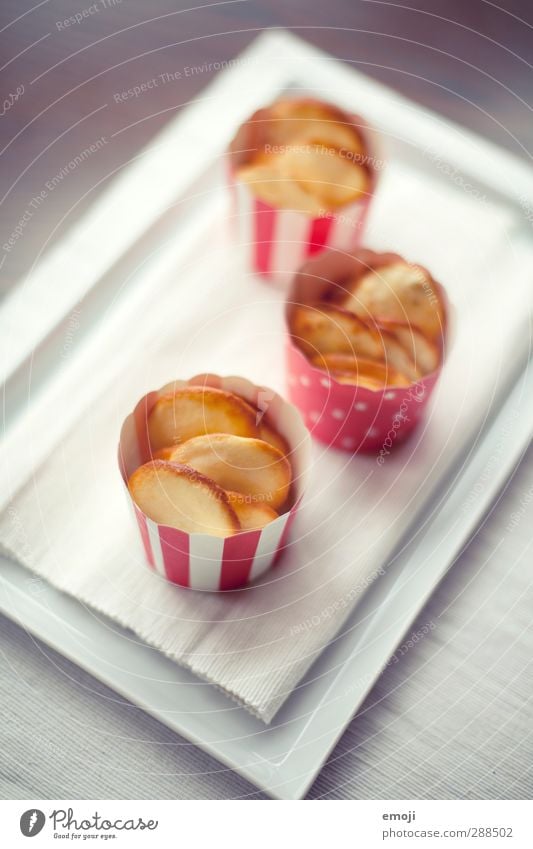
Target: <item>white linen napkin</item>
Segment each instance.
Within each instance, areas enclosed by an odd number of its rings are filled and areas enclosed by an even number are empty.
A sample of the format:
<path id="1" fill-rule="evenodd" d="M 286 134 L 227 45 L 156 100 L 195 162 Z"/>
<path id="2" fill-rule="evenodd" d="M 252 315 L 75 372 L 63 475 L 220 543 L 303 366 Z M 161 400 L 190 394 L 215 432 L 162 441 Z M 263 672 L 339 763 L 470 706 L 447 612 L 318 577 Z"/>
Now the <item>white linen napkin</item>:
<path id="1" fill-rule="evenodd" d="M 337 634 L 367 587 L 376 579 L 438 480 L 439 472 L 459 457 L 467 439 L 472 441 L 512 368 L 514 340 L 532 303 L 526 303 L 526 271 L 508 248 L 509 218 L 495 207 L 408 171 L 389 167 L 369 223 L 368 245 L 402 251 L 408 258 L 427 264 L 447 288 L 456 307 L 454 344 L 428 416 L 418 433 L 380 467 L 373 456 L 352 457 L 315 443 L 311 485 L 283 562 L 252 588 L 225 594 L 198 593 L 174 587 L 146 567 L 115 462 L 120 424 L 142 394 L 168 381 L 206 371 L 239 374 L 284 392 L 282 291 L 241 273 L 225 238 L 210 231 L 202 247 L 164 279 L 154 279 L 151 295 L 109 350 L 101 350 L 100 396 L 78 411 L 77 419 L 46 461 L 33 470 L 0 518 L 0 544 L 18 561 L 95 611 L 107 616 L 221 690 L 268 724 L 317 656 Z M 56 416 L 70 413 L 71 395 L 58 401 Z M 501 279 L 505 279 L 505 322 L 501 320 Z M 30 441 L 36 446 L 44 437 L 36 430 Z M 128 360 L 116 375 L 119 356 Z"/>

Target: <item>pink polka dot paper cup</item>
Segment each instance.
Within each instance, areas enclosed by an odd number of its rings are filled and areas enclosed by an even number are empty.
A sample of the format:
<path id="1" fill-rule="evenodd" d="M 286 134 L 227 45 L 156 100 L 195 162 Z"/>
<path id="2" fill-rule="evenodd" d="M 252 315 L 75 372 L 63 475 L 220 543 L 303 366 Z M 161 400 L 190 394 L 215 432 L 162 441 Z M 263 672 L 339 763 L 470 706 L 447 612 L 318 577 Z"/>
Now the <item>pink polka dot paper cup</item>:
<path id="1" fill-rule="evenodd" d="M 389 253 L 380 254 L 364 249 L 351 254 L 335 251 L 326 252 L 306 263 L 293 279 L 286 305 L 287 340 L 286 345 L 286 363 L 289 398 L 301 411 L 312 435 L 326 445 L 351 452 L 377 452 L 379 462 L 383 462 L 387 454 L 410 435 L 422 419 L 431 395 L 442 370 L 448 333 L 450 307 L 443 288 L 424 270 L 429 277 L 433 290 L 437 292 L 441 310 L 444 317 L 439 344 L 439 364 L 432 372 L 403 386 L 382 386 L 376 388 L 340 382 L 332 372 L 313 364 L 303 352 L 291 332 L 294 314 L 299 305 L 309 305 L 338 298 L 348 291 L 348 283 L 368 272 L 396 262 L 407 263 L 400 255 Z M 377 330 L 386 334 L 386 323 Z"/>
<path id="2" fill-rule="evenodd" d="M 233 205 L 232 216 L 236 239 L 245 257 L 245 269 L 285 284 L 306 259 L 329 247 L 352 251 L 359 243 L 380 171 L 383 167 L 377 135 L 361 118 L 329 104 L 310 98 L 278 101 L 270 106 L 256 111 L 239 129 L 229 148 L 229 162 L 228 173 Z M 323 203 L 307 208 L 302 197 L 290 191 L 285 205 L 277 204 L 259 191 L 259 182 L 245 181 L 239 177 L 240 169 L 253 163 L 258 154 L 274 148 L 298 148 L 306 152 L 314 143 L 283 144 L 275 145 L 269 143 L 271 128 L 278 120 L 272 113 L 279 105 L 291 103 L 306 106 L 326 108 L 330 113 L 329 123 L 340 122 L 344 131 L 356 133 L 362 145 L 362 152 L 355 154 L 340 144 L 336 151 L 348 162 L 354 162 L 366 172 L 366 187 L 359 197 L 333 207 Z M 276 183 L 293 181 L 263 172 L 266 176 L 262 184 L 272 188 Z M 324 157 L 334 153 L 335 149 L 323 144 Z M 317 173 L 314 182 L 325 186 L 327 181 Z M 296 126 L 303 118 L 291 119 Z M 316 129 L 317 139 L 321 140 L 320 129 Z"/>
<path id="3" fill-rule="evenodd" d="M 147 564 L 149 568 L 172 583 L 195 590 L 212 591 L 227 591 L 246 586 L 273 566 L 288 543 L 290 531 L 304 494 L 310 465 L 310 438 L 299 411 L 279 395 L 266 387 L 255 385 L 241 377 L 221 377 L 211 374 L 203 374 L 186 381 L 175 381 L 144 396 L 125 420 L 121 430 L 118 454 L 119 466 L 128 499 L 140 536 Z M 127 482 L 137 468 L 152 459 L 148 436 L 147 419 L 157 400 L 164 395 L 187 386 L 211 387 L 228 391 L 242 398 L 257 409 L 256 424 L 274 429 L 285 441 L 292 470 L 291 494 L 280 515 L 260 530 L 241 530 L 226 538 L 203 533 L 190 533 L 157 523 L 144 513 L 131 497 Z"/>

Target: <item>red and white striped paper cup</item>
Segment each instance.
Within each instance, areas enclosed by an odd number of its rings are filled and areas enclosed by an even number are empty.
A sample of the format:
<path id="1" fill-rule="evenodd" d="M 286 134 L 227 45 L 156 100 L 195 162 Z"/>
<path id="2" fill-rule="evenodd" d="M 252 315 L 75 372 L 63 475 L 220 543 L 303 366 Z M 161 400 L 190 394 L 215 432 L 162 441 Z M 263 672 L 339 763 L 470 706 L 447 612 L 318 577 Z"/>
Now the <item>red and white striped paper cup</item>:
<path id="1" fill-rule="evenodd" d="M 329 446 L 351 452 L 377 452 L 377 461 L 382 464 L 389 453 L 409 436 L 423 417 L 432 392 L 442 370 L 448 334 L 450 307 L 443 287 L 431 278 L 433 284 L 438 291 L 445 313 L 440 364 L 437 370 L 405 388 L 385 387 L 377 391 L 361 386 L 339 383 L 331 374 L 311 364 L 292 338 L 290 331 L 291 312 L 299 304 L 307 304 L 321 300 L 337 287 L 346 285 L 356 272 L 405 259 L 396 254 L 381 254 L 362 249 L 352 255 L 334 251 L 324 253 L 304 265 L 294 278 L 286 305 L 287 340 L 286 345 L 286 365 L 289 398 L 301 411 L 312 436 Z"/>
<path id="2" fill-rule="evenodd" d="M 304 494 L 310 463 L 310 438 L 299 411 L 276 393 L 265 387 L 255 385 L 241 377 L 220 377 L 209 374 L 196 376 L 187 381 L 175 381 L 144 396 L 125 420 L 121 430 L 118 454 L 120 471 L 140 534 L 147 562 L 150 568 L 171 582 L 191 589 L 207 591 L 226 591 L 245 586 L 267 571 L 276 561 L 288 542 L 290 529 Z M 189 385 L 208 386 L 229 391 L 242 397 L 260 410 L 257 416 L 263 416 L 288 441 L 293 475 L 292 505 L 290 510 L 270 523 L 261 530 L 243 531 L 227 538 L 221 538 L 205 534 L 192 534 L 157 523 L 144 514 L 134 502 L 127 487 L 127 481 L 136 468 L 151 459 L 147 433 L 147 418 L 157 399 L 171 390 Z"/>
<path id="3" fill-rule="evenodd" d="M 343 123 L 354 128 L 363 139 L 366 151 L 364 164 L 369 172 L 369 191 L 357 200 L 317 217 L 287 208 L 274 207 L 257 197 L 246 183 L 238 180 L 237 171 L 262 145 L 262 128 L 269 115 L 268 107 L 256 111 L 239 129 L 229 148 L 229 182 L 232 196 L 234 228 L 238 244 L 245 255 L 245 269 L 281 282 L 287 282 L 306 259 L 327 248 L 335 248 L 348 251 L 355 249 L 360 242 L 369 208 L 383 161 L 379 156 L 379 144 L 376 133 L 360 117 L 325 103 Z M 306 102 L 322 103 L 307 97 Z"/>

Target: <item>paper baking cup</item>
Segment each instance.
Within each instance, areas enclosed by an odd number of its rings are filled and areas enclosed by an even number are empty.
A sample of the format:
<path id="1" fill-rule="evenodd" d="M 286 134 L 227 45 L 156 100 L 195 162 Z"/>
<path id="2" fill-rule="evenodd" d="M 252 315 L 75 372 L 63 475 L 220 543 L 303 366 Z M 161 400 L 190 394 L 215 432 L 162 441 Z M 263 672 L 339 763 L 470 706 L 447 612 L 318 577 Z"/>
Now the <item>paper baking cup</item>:
<path id="1" fill-rule="evenodd" d="M 357 247 L 361 239 L 369 206 L 375 190 L 380 166 L 383 160 L 379 158 L 379 143 L 376 135 L 361 118 L 338 109 L 339 120 L 354 127 L 364 141 L 370 178 L 369 192 L 357 200 L 317 217 L 289 209 L 273 207 L 255 196 L 248 185 L 238 180 L 236 173 L 238 167 L 246 163 L 251 153 L 260 147 L 262 122 L 268 114 L 268 108 L 256 111 L 240 128 L 229 148 L 229 181 L 232 195 L 235 236 L 244 255 L 246 269 L 285 283 L 304 261 L 325 248 L 335 248 L 348 251 Z"/>
<path id="2" fill-rule="evenodd" d="M 188 381 L 176 381 L 144 396 L 124 422 L 121 431 L 118 455 L 121 474 L 140 534 L 147 562 L 151 569 L 173 583 L 196 590 L 213 591 L 232 590 L 246 585 L 264 573 L 273 565 L 288 542 L 289 533 L 304 492 L 310 461 L 310 438 L 298 410 L 270 389 L 254 385 L 243 378 L 200 375 Z M 221 538 L 205 534 L 192 534 L 157 523 L 144 514 L 133 501 L 127 488 L 127 480 L 137 467 L 151 459 L 147 434 L 147 418 L 157 399 L 168 392 L 188 385 L 209 386 L 230 391 L 242 397 L 264 412 L 267 421 L 285 437 L 291 449 L 290 458 L 293 471 L 293 505 L 289 511 L 270 523 L 262 530 L 244 531 L 227 538 Z"/>
<path id="3" fill-rule="evenodd" d="M 286 350 L 286 363 L 289 398 L 301 411 L 312 436 L 329 446 L 352 452 L 377 452 L 379 462 L 384 462 L 387 455 L 411 434 L 423 416 L 432 392 L 442 370 L 445 346 L 441 352 L 441 364 L 437 370 L 405 388 L 385 387 L 377 392 L 364 387 L 339 383 L 325 371 L 312 365 L 293 341 L 290 332 L 290 317 L 295 305 L 321 300 L 328 290 L 347 282 L 353 274 L 359 259 L 384 256 L 397 260 L 403 259 L 398 255 L 381 255 L 362 250 L 352 255 L 332 251 L 310 261 L 295 275 L 286 304 L 287 337 Z M 445 308 L 445 343 L 448 337 L 449 312 L 450 308 L 443 288 L 435 282 Z"/>

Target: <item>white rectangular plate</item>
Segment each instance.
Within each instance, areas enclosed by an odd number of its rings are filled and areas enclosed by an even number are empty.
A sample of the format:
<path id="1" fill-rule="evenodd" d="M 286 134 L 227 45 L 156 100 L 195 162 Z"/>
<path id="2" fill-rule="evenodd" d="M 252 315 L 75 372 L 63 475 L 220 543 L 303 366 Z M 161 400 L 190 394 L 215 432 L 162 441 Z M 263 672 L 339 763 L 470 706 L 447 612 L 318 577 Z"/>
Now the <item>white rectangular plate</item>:
<path id="1" fill-rule="evenodd" d="M 407 162 L 417 149 L 447 149 L 449 160 L 514 221 L 514 250 L 531 256 L 533 245 L 518 203 L 506 194 L 508 185 L 520 185 L 523 196 L 533 200 L 533 181 L 526 167 L 505 153 L 434 116 L 286 34 L 263 35 L 234 66 L 211 85 L 202 100 L 185 110 L 120 178 L 61 246 L 50 254 L 30 281 L 32 298 L 25 298 L 24 322 L 15 347 L 6 353 L 6 375 L 18 369 L 16 377 L 8 381 L 8 417 L 12 420 L 1 459 L 23 456 L 29 418 L 43 422 L 43 439 L 38 448 L 44 458 L 71 422 L 52 416 L 58 393 L 70 392 L 73 412 L 99 391 L 98 369 L 86 369 L 102 350 L 165 269 L 179 265 L 179 258 L 219 212 L 213 163 L 219 160 L 237 124 L 257 107 L 290 87 L 334 94 L 340 105 L 361 104 L 361 111 L 380 128 L 406 127 L 393 152 Z M 533 381 L 525 366 L 527 339 L 517 340 L 516 362 L 510 364 L 506 406 L 486 423 L 483 439 L 458 468 L 451 468 L 419 522 L 419 532 L 395 557 L 394 566 L 369 588 L 340 637 L 327 648 L 268 728 L 217 691 L 148 647 L 124 638 L 121 630 L 50 587 L 36 595 L 27 570 L 7 561 L 2 562 L 0 609 L 63 654 L 68 645 L 70 659 L 276 798 L 301 798 L 411 622 L 479 522 L 528 445 L 533 417 Z M 84 345 L 59 374 L 47 375 L 45 365 L 36 371 L 29 355 L 39 342 L 41 358 L 53 360 L 71 310 L 83 300 L 85 324 L 91 314 L 95 320 Z M 76 284 L 50 303 L 49 279 L 71 266 L 72 256 L 93 256 L 95 244 L 106 245 L 76 278 Z M 124 294 L 117 294 L 112 285 L 156 245 L 158 249 Z M 41 381 L 41 392 L 29 409 L 19 409 L 30 364 Z M 3 327 L 19 326 L 17 296 L 13 296 L 0 312 Z M 217 101 L 224 103 L 224 120 L 205 138 L 205 123 L 212 118 Z M 20 460 L 16 480 L 10 468 L 9 489 L 23 481 L 28 471 Z M 122 222 L 114 240 L 102 238 L 114 221 Z M 177 204 L 176 215 L 158 219 L 171 203 Z M 180 160 L 180 150 L 187 161 L 187 170 L 171 167 Z M 415 158 L 421 176 L 431 163 Z M 112 364 L 118 371 L 129 352 Z M 109 276 L 109 269 L 120 264 L 120 274 Z M 50 320 L 43 325 L 43 302 Z M 501 433 L 506 433 L 505 450 L 501 450 Z M 165 245 L 164 236 L 170 232 L 176 235 Z M 253 74 L 254 85 L 243 84 Z"/>

